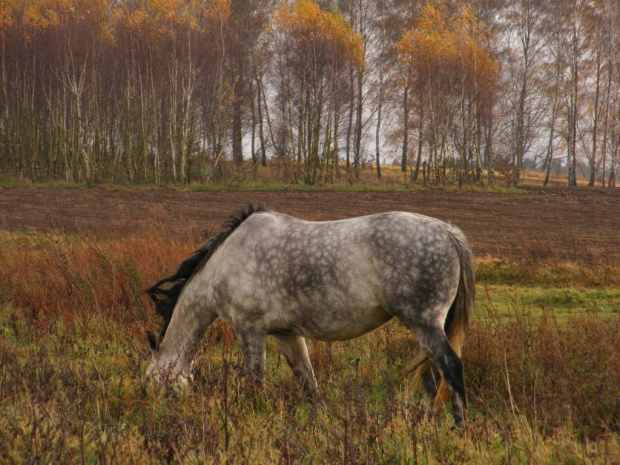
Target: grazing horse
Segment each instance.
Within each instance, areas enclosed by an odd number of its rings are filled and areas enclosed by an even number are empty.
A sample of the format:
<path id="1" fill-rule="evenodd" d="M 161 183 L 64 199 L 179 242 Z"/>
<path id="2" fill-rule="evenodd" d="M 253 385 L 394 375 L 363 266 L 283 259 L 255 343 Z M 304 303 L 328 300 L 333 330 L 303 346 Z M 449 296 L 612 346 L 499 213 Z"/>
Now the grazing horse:
<path id="1" fill-rule="evenodd" d="M 318 388 L 304 337 L 324 341 L 349 340 L 376 329 L 395 317 L 414 334 L 422 349 L 414 361 L 414 384 L 421 386 L 429 411 L 449 393 L 456 426 L 463 426 L 466 418 L 466 401 L 462 362 L 459 357 L 474 300 L 474 270 L 472 253 L 462 232 L 457 228 L 434 218 L 403 212 L 391 212 L 336 221 L 310 222 L 250 205 L 228 220 L 223 231 L 206 242 L 181 264 L 176 273 L 163 279 L 147 290 L 164 322 L 160 335 L 147 334 L 153 357 L 146 373 L 158 380 L 188 381 L 191 363 L 203 335 L 217 317 L 233 327 L 240 342 L 247 368 L 258 384 L 264 379 L 266 336 L 273 336 L 287 361 L 309 395 L 318 397 Z"/>

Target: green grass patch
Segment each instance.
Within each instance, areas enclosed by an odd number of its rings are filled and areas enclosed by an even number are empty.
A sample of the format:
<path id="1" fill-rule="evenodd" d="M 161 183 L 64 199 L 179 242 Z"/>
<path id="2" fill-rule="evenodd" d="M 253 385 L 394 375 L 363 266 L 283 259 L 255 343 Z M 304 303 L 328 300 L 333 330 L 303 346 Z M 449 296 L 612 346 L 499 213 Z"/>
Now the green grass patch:
<path id="1" fill-rule="evenodd" d="M 391 183 L 320 183 L 312 185 L 301 183 L 289 183 L 268 179 L 247 180 L 231 180 L 227 182 L 194 183 L 188 184 L 129 184 L 119 183 L 115 184 L 105 183 L 88 184 L 84 183 L 52 182 L 35 183 L 14 180 L 0 181 L 0 187 L 5 188 L 27 187 L 32 188 L 67 189 L 67 188 L 80 189 L 125 190 L 148 190 L 165 189 L 183 191 L 208 192 L 260 192 L 305 191 L 356 192 L 402 192 L 425 188 L 417 185 L 407 186 Z"/>
<path id="2" fill-rule="evenodd" d="M 599 288 L 620 288 L 620 266 L 596 266 L 588 267 L 571 263 L 544 262 L 532 263 L 525 261 L 519 262 L 496 259 L 476 259 L 476 279 L 479 284 L 517 286 L 522 287 L 561 288 L 576 288 L 580 289 Z"/>
<path id="3" fill-rule="evenodd" d="M 226 184 L 196 184 L 180 187 L 179 188 L 192 191 L 216 191 L 269 192 L 292 191 L 307 191 L 311 192 L 316 191 L 339 192 L 404 192 L 424 188 L 417 186 L 406 186 L 391 184 L 371 184 L 357 183 L 349 184 L 345 183 L 323 184 L 318 184 L 310 185 L 302 183 L 285 183 L 267 180 L 262 180 L 250 181 L 231 182 Z"/>
<path id="4" fill-rule="evenodd" d="M 598 314 L 602 317 L 620 316 L 620 289 L 586 289 L 580 290 L 572 288 L 557 288 L 523 287 L 499 285 L 478 286 L 477 307 L 492 306 L 499 315 L 508 315 L 514 311 L 527 312 L 535 315 L 539 315 L 546 311 L 552 311 L 557 317 L 564 318 L 570 315 L 577 315 L 585 312 Z"/>
<path id="5" fill-rule="evenodd" d="M 436 187 L 439 189 L 445 189 L 445 190 L 476 193 L 489 193 L 500 194 L 515 195 L 522 194 L 526 193 L 526 190 L 516 187 L 487 186 L 471 185 L 465 185 L 461 187 L 449 186 L 444 187 L 442 186 Z"/>
<path id="6" fill-rule="evenodd" d="M 143 190 L 166 189 L 176 189 L 177 185 L 151 184 L 152 183 L 142 184 L 114 183 L 78 183 L 66 181 L 31 182 L 29 181 L 15 180 L 0 180 L 0 188 L 30 188 L 61 189 L 83 189 L 120 190 Z"/>

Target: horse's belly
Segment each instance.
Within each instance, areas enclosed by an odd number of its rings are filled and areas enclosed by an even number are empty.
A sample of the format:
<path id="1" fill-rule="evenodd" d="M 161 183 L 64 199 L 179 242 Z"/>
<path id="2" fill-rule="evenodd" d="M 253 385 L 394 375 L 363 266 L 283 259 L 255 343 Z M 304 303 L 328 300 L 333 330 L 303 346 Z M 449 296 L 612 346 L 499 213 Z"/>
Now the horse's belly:
<path id="1" fill-rule="evenodd" d="M 299 329 L 302 336 L 312 339 L 326 341 L 349 340 L 363 335 L 371 331 L 380 327 L 393 317 L 381 307 L 377 307 L 367 309 L 343 312 L 335 311 L 327 311 L 318 318 L 319 314 L 307 319 Z"/>

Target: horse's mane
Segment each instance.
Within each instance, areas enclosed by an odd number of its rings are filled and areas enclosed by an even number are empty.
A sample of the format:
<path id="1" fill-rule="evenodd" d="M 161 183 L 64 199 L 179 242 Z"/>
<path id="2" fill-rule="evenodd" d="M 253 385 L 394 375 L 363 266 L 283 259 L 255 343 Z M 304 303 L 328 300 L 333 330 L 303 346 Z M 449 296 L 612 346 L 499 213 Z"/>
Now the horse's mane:
<path id="1" fill-rule="evenodd" d="M 157 313 L 164 318 L 160 333 L 160 341 L 164 337 L 181 292 L 185 286 L 195 274 L 199 272 L 213 254 L 236 229 L 249 217 L 255 213 L 268 210 L 261 204 L 250 204 L 244 209 L 240 209 L 224 223 L 224 229 L 219 233 L 208 240 L 197 249 L 185 260 L 181 264 L 174 274 L 162 279 L 145 291 L 155 303 Z M 153 347 L 157 344 L 150 334 L 149 339 Z M 169 285 L 161 287 L 169 283 Z"/>

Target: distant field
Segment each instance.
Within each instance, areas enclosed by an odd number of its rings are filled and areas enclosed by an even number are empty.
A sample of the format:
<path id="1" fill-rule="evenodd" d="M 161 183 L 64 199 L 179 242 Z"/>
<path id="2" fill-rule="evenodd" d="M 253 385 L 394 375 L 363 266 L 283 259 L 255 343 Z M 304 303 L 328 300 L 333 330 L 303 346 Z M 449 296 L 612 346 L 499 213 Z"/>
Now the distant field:
<path id="1" fill-rule="evenodd" d="M 536 262 L 545 261 L 568 261 L 589 266 L 620 263 L 620 189 L 573 189 L 563 188 L 529 189 L 519 193 L 447 190 L 443 189 L 409 190 L 395 192 L 369 191 L 358 192 L 313 190 L 309 191 L 287 190 L 260 192 L 211 191 L 199 192 L 162 189 L 60 189 L 17 187 L 0 189 L 0 228 L 7 230 L 48 231 L 71 234 L 85 234 L 100 238 L 160 232 L 171 237 L 184 237 L 193 234 L 197 242 L 202 234 L 215 234 L 229 214 L 249 202 L 261 202 L 278 211 L 311 220 L 332 220 L 392 210 L 410 211 L 434 216 L 457 225 L 467 234 L 476 256 Z"/>
<path id="2" fill-rule="evenodd" d="M 566 189 L 525 190 L 519 193 L 439 190 L 342 192 L 281 190 L 270 192 L 183 192 L 161 189 L 86 189 L 16 187 L 0 189 L 0 463 L 154 463 L 473 463 L 620 463 L 620 223 L 618 190 Z M 418 346 L 396 321 L 367 336 L 347 343 L 311 343 L 311 355 L 325 403 L 316 408 L 307 402 L 275 345 L 269 342 L 266 390 L 256 393 L 241 375 L 241 356 L 231 329 L 217 323 L 208 334 L 196 367 L 195 388 L 181 396 L 158 391 L 143 377 L 149 355 L 144 333 L 158 324 L 151 305 L 139 291 L 170 271 L 205 237 L 216 233 L 230 212 L 250 201 L 264 202 L 271 208 L 308 219 L 329 220 L 389 210 L 407 210 L 432 215 L 459 225 L 470 239 L 477 257 L 477 309 L 464 354 L 472 423 L 466 432 L 453 431 L 450 416 L 441 413 L 435 421 L 425 422 L 403 375 Z"/>

